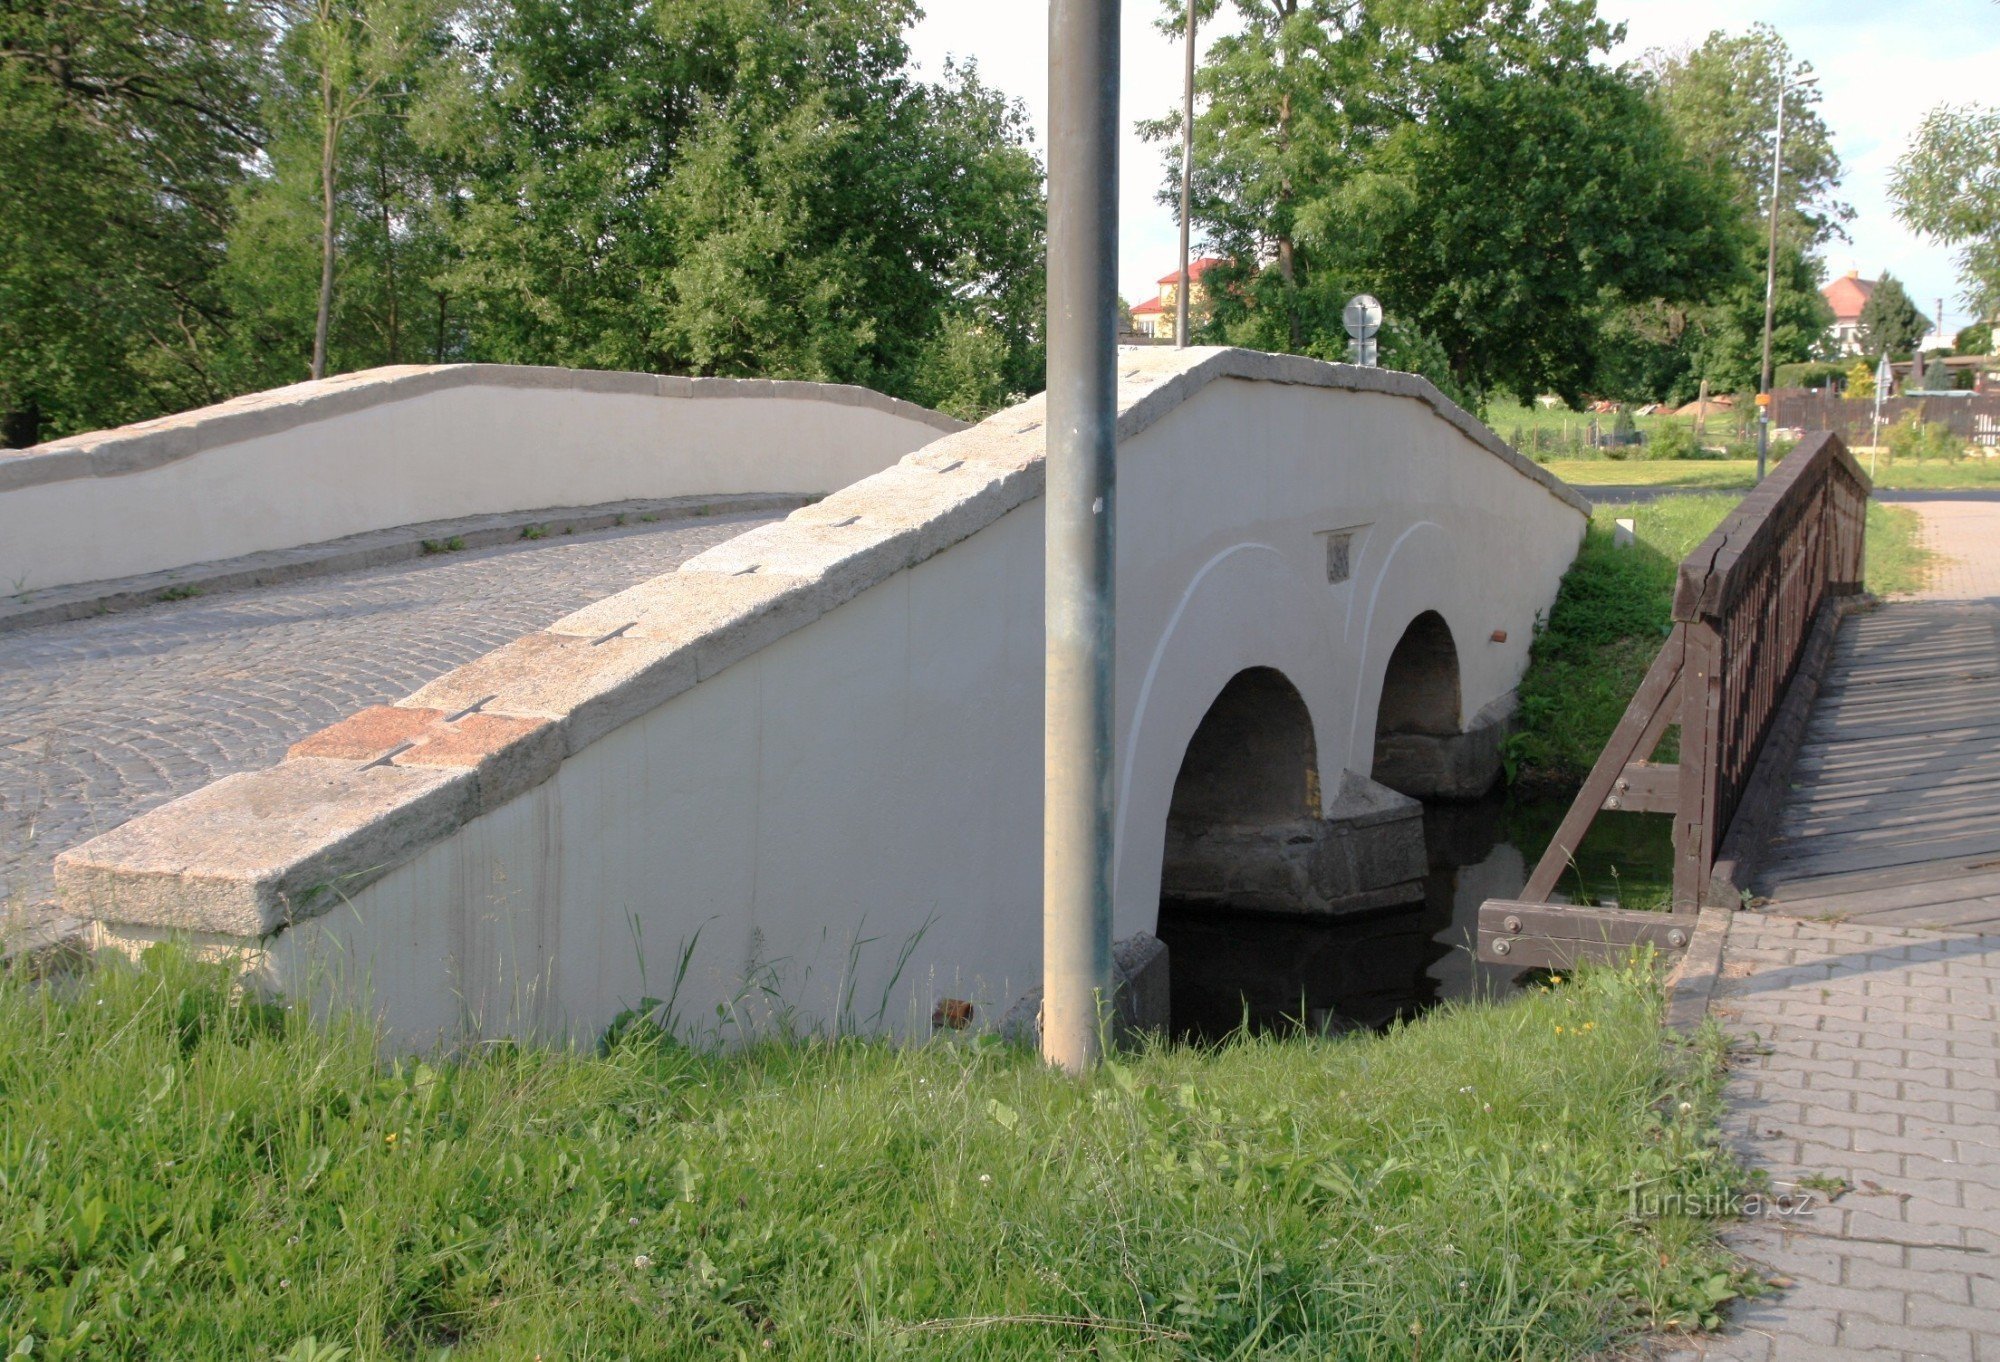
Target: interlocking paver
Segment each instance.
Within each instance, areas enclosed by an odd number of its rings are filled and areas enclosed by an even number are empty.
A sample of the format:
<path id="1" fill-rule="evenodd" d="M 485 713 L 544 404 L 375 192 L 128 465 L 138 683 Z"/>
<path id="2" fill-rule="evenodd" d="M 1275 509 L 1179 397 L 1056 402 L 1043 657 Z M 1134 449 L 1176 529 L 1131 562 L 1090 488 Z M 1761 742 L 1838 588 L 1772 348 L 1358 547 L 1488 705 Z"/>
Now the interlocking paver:
<path id="1" fill-rule="evenodd" d="M 50 889 L 49 862 L 54 853 L 223 775 L 273 764 L 299 738 L 366 706 L 399 699 L 433 677 L 602 597 L 674 568 L 689 557 L 774 517 L 758 514 L 662 522 L 441 555 L 370 569 L 147 607 L 136 611 L 0 634 L 0 906 L 17 926 L 30 925 Z"/>
<path id="2" fill-rule="evenodd" d="M 2000 1339 L 2000 1081 L 1995 1073 L 1992 1021 L 1983 1035 L 1938 1030 L 1944 1012 L 2000 983 L 2000 937 L 1822 922 L 1745 911 L 1733 919 L 1713 1007 L 1741 1043 L 1729 1084 L 1725 1132 L 1746 1159 L 1782 1188 L 1816 1176 L 1842 1178 L 1852 1190 L 1794 1222 L 1755 1222 L 1729 1231 L 1731 1245 L 1793 1284 L 1737 1312 L 1727 1333 L 1672 1354 L 1690 1358 L 1842 1357 L 1978 1359 L 1982 1341 Z M 1866 1028 L 1854 1030 L 1851 998 L 1867 997 Z M 1896 1042 L 1875 1030 L 1894 1025 L 1919 1038 Z M 1964 1053 L 1954 1053 L 1941 1034 L 1963 1035 Z"/>

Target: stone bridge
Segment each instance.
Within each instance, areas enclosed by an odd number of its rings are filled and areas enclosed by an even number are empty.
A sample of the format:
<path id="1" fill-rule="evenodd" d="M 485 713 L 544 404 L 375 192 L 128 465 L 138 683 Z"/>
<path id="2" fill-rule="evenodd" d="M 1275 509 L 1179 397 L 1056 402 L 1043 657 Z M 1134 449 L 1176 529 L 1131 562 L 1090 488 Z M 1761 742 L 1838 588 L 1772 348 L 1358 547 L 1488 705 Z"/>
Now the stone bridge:
<path id="1" fill-rule="evenodd" d="M 631 504 L 638 498 L 821 497 L 685 558 L 660 537 L 661 555 L 629 564 L 638 580 L 316 732 L 300 732 L 277 764 L 224 777 L 62 852 L 54 867 L 61 903 L 104 943 L 131 949 L 170 934 L 249 954 L 274 985 L 319 996 L 363 997 L 411 1044 L 475 1034 L 591 1038 L 622 1010 L 677 986 L 682 1017 L 921 1025 L 947 997 L 992 1018 L 1039 981 L 1042 602 L 1042 404 L 1031 400 L 967 429 L 885 399 L 767 384 L 755 404 L 702 403 L 687 381 L 587 375 L 590 384 L 652 383 L 640 406 L 608 422 L 575 394 L 535 424 L 497 398 L 497 370 L 448 413 L 425 412 L 414 395 L 230 436 L 222 431 L 182 465 L 264 440 L 199 483 L 211 495 L 277 465 L 339 486 L 344 519 L 303 517 L 250 534 L 221 506 L 196 535 L 106 550 L 118 573 L 219 572 L 222 585 L 256 579 L 256 557 L 397 532 L 416 519 L 432 544 L 460 516 L 512 524 L 520 506 Z M 1579 541 L 1587 505 L 1416 378 L 1243 350 L 1121 351 L 1117 583 L 1116 934 L 1143 940 L 1169 900 L 1269 913 L 1331 914 L 1397 900 L 1424 874 L 1415 796 L 1473 794 L 1489 784 L 1533 631 Z M 119 453 L 111 436 L 99 486 L 115 487 L 179 465 Z M 117 596 L 76 555 L 57 602 Z M 512 580 L 531 583 L 558 560 L 525 547 L 510 555 Z M 360 627 L 340 635 L 345 659 L 396 647 Z M 481 461 L 494 446 L 525 449 L 479 494 Z M 464 580 L 469 616 L 506 583 L 491 574 Z M 368 449 L 336 426 L 367 419 Z M 118 618 L 18 634 L 113 628 Z"/>

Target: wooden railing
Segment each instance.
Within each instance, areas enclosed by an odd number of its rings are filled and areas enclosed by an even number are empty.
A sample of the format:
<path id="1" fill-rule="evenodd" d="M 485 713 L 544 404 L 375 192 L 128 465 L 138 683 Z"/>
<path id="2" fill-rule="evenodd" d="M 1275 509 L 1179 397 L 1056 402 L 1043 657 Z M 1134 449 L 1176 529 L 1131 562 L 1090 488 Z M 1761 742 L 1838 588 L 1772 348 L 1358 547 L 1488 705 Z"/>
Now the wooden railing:
<path id="1" fill-rule="evenodd" d="M 1518 899 L 1489 901 L 1481 910 L 1481 958 L 1520 964 L 1558 963 L 1647 940 L 1672 950 L 1687 943 L 1687 917 L 1720 897 L 1714 890 L 1716 864 L 1756 782 L 1771 786 L 1755 811 L 1760 817 L 1774 803 L 1806 712 L 1793 684 L 1830 646 L 1841 599 L 1861 591 L 1866 504 L 1872 485 L 1835 434 L 1809 435 L 1680 565 L 1669 636 Z M 1605 811 L 1672 813 L 1675 858 L 1671 910 L 1666 914 L 1554 906 L 1549 901 L 1596 816 Z M 1677 763 L 1657 763 L 1650 759 L 1671 726 L 1681 730 Z"/>

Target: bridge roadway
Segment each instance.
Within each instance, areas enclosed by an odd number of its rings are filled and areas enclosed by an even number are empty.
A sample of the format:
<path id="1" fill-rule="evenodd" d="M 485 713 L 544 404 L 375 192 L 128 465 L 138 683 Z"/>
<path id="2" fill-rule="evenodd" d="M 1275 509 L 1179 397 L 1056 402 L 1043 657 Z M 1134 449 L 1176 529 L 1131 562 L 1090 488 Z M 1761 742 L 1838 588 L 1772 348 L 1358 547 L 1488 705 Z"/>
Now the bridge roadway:
<path id="1" fill-rule="evenodd" d="M 778 516 L 743 514 L 647 524 L 437 555 L 386 566 L 168 603 L 96 618 L 0 633 L 0 934 L 18 941 L 62 926 L 49 908 L 51 858 L 59 851 L 221 776 L 277 763 L 291 743 L 368 705 L 397 700 L 430 679 L 591 602 L 668 571 L 701 551 Z"/>

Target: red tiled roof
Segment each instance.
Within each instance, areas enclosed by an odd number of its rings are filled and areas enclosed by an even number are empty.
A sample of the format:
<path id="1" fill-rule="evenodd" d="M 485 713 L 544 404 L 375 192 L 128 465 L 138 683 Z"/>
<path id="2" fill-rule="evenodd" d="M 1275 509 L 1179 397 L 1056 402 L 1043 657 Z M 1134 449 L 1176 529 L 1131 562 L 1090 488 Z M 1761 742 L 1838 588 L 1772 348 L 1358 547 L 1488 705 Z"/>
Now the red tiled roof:
<path id="1" fill-rule="evenodd" d="M 1837 323 L 1848 323 L 1856 321 L 1875 288 L 1876 281 L 1860 279 L 1857 272 L 1851 272 L 1830 282 L 1820 290 L 1832 308 Z"/>
<path id="2" fill-rule="evenodd" d="M 1129 310 L 1132 316 L 1136 317 L 1156 314 L 1163 311 L 1163 307 L 1158 297 L 1153 297 L 1132 306 Z"/>
<path id="3" fill-rule="evenodd" d="M 1188 273 L 1196 283 L 1211 266 L 1224 263 L 1223 259 L 1218 257 L 1203 257 L 1190 262 Z M 1180 280 L 1180 271 L 1177 269 L 1172 272 L 1159 278 L 1156 282 L 1161 285 L 1178 284 Z"/>

